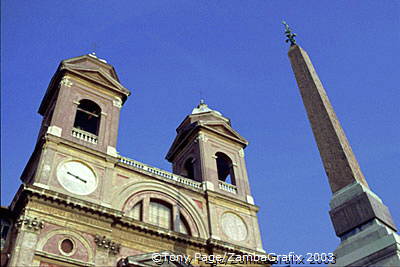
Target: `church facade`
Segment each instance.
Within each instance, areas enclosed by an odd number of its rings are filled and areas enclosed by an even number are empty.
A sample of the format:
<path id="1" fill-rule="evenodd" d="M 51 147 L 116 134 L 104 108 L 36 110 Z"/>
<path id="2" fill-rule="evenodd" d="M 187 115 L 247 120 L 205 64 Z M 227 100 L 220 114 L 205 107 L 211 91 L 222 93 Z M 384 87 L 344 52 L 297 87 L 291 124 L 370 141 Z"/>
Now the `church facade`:
<path id="1" fill-rule="evenodd" d="M 266 255 L 262 247 L 257 216 L 258 207 L 254 203 L 246 170 L 244 150 L 248 142 L 231 127 L 230 120 L 201 102 L 183 121 L 177 128 L 177 134 L 165 158 L 173 165 L 173 172 L 162 170 L 120 155 L 116 149 L 120 111 L 131 92 L 120 83 L 114 67 L 91 54 L 62 61 L 51 81 L 38 111 L 43 118 L 34 151 L 21 176 L 22 184 L 9 207 L 2 207 L 2 266 L 153 266 L 164 262 L 164 266 L 209 266 L 213 265 L 205 255 L 224 255 L 228 253 L 238 255 Z M 188 256 L 192 261 L 184 260 L 178 256 Z M 264 267 L 269 262 L 261 262 Z"/>

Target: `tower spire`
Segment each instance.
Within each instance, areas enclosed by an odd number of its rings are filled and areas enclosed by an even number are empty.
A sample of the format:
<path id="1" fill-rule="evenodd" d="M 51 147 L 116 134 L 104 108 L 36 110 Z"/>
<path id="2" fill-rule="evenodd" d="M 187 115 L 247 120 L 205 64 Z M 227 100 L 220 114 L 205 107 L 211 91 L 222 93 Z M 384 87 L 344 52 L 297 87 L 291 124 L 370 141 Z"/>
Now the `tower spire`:
<path id="1" fill-rule="evenodd" d="M 338 120 L 324 88 L 315 70 L 307 53 L 296 43 L 292 43 L 288 53 L 301 95 L 330 185 L 333 195 L 330 204 L 331 209 L 329 213 L 337 236 L 341 238 L 341 243 L 335 252 L 338 266 L 400 266 L 400 237 L 396 234 L 397 230 L 388 209 L 377 195 L 371 191 L 361 170 L 343 130 Z M 290 39 L 286 30 L 286 36 Z"/>

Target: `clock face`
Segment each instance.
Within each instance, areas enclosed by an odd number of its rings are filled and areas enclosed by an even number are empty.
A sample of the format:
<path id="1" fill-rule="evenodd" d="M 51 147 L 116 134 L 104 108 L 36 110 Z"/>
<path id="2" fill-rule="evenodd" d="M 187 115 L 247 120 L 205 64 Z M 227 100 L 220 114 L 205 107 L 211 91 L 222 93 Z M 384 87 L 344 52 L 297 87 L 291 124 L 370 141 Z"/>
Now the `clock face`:
<path id="1" fill-rule="evenodd" d="M 97 185 L 96 177 L 94 173 L 90 168 L 83 164 L 79 162 L 75 161 L 70 161 L 61 164 L 57 170 L 57 176 L 58 180 L 63 187 L 70 192 L 79 195 L 87 195 L 91 193 L 96 189 Z"/>
<path id="2" fill-rule="evenodd" d="M 221 219 L 223 232 L 231 239 L 235 241 L 243 241 L 246 239 L 247 235 L 247 228 L 244 222 L 240 217 L 235 214 L 229 212 L 224 214 L 223 215 Z"/>

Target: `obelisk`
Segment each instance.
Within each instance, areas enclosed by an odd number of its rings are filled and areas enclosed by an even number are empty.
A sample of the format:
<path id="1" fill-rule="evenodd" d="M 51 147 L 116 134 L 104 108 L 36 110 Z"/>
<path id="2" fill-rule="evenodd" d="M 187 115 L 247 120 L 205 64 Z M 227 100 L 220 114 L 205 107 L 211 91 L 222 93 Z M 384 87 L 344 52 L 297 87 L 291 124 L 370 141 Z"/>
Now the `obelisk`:
<path id="1" fill-rule="evenodd" d="M 388 209 L 377 195 L 371 191 L 361 170 L 348 141 L 329 100 L 326 92 L 314 68 L 308 55 L 301 47 L 296 44 L 295 35 L 285 22 L 286 29 L 285 33 L 287 38 L 286 42 L 290 42 L 291 46 L 288 53 L 295 76 L 308 117 L 333 194 L 330 204 L 330 216 L 337 236 L 342 240 L 335 252 L 338 261 L 331 266 L 400 266 L 400 239 L 394 222 Z"/>

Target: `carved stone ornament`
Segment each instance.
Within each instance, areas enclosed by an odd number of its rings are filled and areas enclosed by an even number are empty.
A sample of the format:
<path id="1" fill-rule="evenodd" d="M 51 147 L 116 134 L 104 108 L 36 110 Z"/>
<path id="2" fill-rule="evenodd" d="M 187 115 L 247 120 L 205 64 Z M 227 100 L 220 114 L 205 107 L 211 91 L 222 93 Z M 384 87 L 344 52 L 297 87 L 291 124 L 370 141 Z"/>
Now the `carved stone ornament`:
<path id="1" fill-rule="evenodd" d="M 109 251 L 111 253 L 115 255 L 119 253 L 120 251 L 121 244 L 115 242 L 110 239 L 109 239 L 104 236 L 95 235 L 95 242 L 99 248 L 102 248 Z"/>
<path id="2" fill-rule="evenodd" d="M 27 229 L 36 231 L 44 228 L 44 224 L 43 221 L 39 220 L 36 218 L 26 217 L 23 215 L 17 220 L 16 225 L 19 228 L 25 226 L 26 228 Z"/>
<path id="3" fill-rule="evenodd" d="M 119 108 L 123 107 L 122 106 L 122 100 L 119 98 L 115 98 L 113 101 L 113 105 Z"/>
<path id="4" fill-rule="evenodd" d="M 199 141 L 207 142 L 208 140 L 208 138 L 202 133 L 201 133 L 197 136 L 196 140 L 201 140 Z"/>
<path id="5" fill-rule="evenodd" d="M 64 76 L 61 81 L 60 84 L 61 85 L 63 85 L 67 87 L 71 87 L 73 83 L 68 79 L 68 76 Z"/>
<path id="6" fill-rule="evenodd" d="M 244 156 L 244 151 L 242 147 L 239 151 L 239 156 L 243 158 Z"/>

